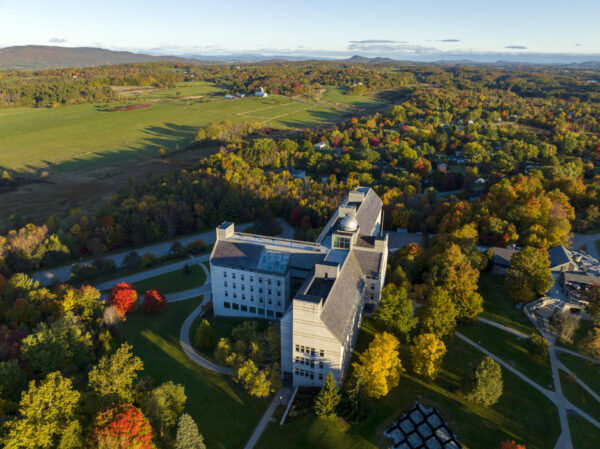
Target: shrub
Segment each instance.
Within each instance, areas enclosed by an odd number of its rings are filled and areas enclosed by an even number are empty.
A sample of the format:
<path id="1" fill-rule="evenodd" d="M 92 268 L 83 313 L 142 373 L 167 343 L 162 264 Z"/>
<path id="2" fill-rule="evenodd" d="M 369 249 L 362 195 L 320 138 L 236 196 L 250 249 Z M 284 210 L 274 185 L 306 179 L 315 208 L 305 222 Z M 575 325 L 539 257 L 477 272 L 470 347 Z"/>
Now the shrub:
<path id="1" fill-rule="evenodd" d="M 179 241 L 174 241 L 170 249 L 170 254 L 174 256 L 180 257 L 185 256 L 188 254 L 187 250 L 182 245 Z"/>
<path id="2" fill-rule="evenodd" d="M 71 280 L 75 283 L 82 283 L 90 281 L 100 276 L 101 272 L 96 266 L 92 265 L 83 264 L 74 268 L 71 274 Z"/>
<path id="3" fill-rule="evenodd" d="M 134 270 L 139 268 L 141 264 L 141 258 L 139 254 L 135 251 L 131 251 L 124 258 L 122 266 L 129 270 Z"/>
<path id="4" fill-rule="evenodd" d="M 196 347 L 203 348 L 210 348 L 214 347 L 215 343 L 215 335 L 213 330 L 209 322 L 205 319 L 201 321 L 201 322 L 196 331 L 194 338 L 194 342 Z"/>
<path id="5" fill-rule="evenodd" d="M 108 298 L 107 304 L 110 306 L 114 306 L 124 315 L 137 309 L 139 299 L 137 291 L 131 283 L 121 282 L 114 286 Z"/>
<path id="6" fill-rule="evenodd" d="M 150 267 L 154 265 L 158 262 L 158 260 L 156 256 L 148 252 L 146 252 L 142 257 L 140 263 L 141 267 L 145 268 Z"/>
<path id="7" fill-rule="evenodd" d="M 157 312 L 161 312 L 165 310 L 167 303 L 167 299 L 161 291 L 157 289 L 147 290 L 143 302 L 143 313 Z"/>
<path id="8" fill-rule="evenodd" d="M 196 240 L 198 241 L 191 242 L 188 244 L 186 248 L 189 254 L 196 255 L 200 254 L 205 252 L 207 248 L 206 243 L 202 240 Z"/>
<path id="9" fill-rule="evenodd" d="M 533 356 L 540 358 L 544 358 L 548 355 L 548 351 L 549 343 L 543 336 L 536 332 L 532 332 L 529 336 L 528 345 L 528 352 Z"/>

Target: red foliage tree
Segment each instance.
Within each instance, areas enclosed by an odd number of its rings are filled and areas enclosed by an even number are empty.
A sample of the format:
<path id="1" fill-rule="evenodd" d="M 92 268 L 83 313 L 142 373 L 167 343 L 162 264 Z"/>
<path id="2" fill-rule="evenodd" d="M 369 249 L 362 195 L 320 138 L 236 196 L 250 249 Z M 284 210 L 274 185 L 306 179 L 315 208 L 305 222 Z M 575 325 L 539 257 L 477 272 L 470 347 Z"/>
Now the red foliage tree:
<path id="1" fill-rule="evenodd" d="M 108 305 L 114 306 L 124 315 L 137 309 L 139 299 L 137 291 L 131 283 L 121 282 L 114 286 L 108 298 Z"/>
<path id="2" fill-rule="evenodd" d="M 157 312 L 161 312 L 165 310 L 167 302 L 167 299 L 161 291 L 157 289 L 147 290 L 143 302 L 143 313 Z"/>
<path id="3" fill-rule="evenodd" d="M 152 430 L 151 426 L 141 411 L 137 408 L 131 405 L 120 405 L 101 412 L 96 415 L 93 433 L 93 438 L 98 447 L 108 447 L 122 449 L 150 449 L 153 447 L 152 442 Z"/>
<path id="4" fill-rule="evenodd" d="M 524 445 L 518 444 L 513 440 L 514 441 L 508 441 L 502 442 L 501 447 L 501 449 L 526 449 L 526 447 Z"/>
<path id="5" fill-rule="evenodd" d="M 413 172 L 419 174 L 423 179 L 432 168 L 431 162 L 428 159 L 424 158 L 419 158 L 413 162 L 412 168 Z"/>
<path id="6" fill-rule="evenodd" d="M 301 210 L 298 208 L 294 208 L 291 212 L 289 218 L 290 222 L 294 225 L 298 225 L 300 221 Z"/>

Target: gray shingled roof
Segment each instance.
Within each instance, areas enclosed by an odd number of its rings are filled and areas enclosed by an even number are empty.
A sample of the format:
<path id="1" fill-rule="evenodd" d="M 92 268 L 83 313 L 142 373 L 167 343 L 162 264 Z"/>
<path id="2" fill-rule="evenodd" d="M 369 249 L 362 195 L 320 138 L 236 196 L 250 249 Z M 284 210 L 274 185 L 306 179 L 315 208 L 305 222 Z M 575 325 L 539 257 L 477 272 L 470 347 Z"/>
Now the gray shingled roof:
<path id="1" fill-rule="evenodd" d="M 550 261 L 550 269 L 567 263 L 572 262 L 570 255 L 568 251 L 564 246 L 560 245 L 552 248 L 548 250 L 549 257 Z"/>
<path id="2" fill-rule="evenodd" d="M 514 249 L 497 247 L 492 247 L 493 255 L 492 261 L 494 265 L 505 267 L 509 267 L 511 259 L 514 254 L 518 252 L 518 251 Z"/>
<path id="3" fill-rule="evenodd" d="M 256 269 L 263 249 L 263 245 L 238 242 L 234 242 L 227 240 L 218 240 L 215 244 L 211 259 L 211 263 L 215 265 L 240 268 L 252 269 Z"/>
<path id="4" fill-rule="evenodd" d="M 363 250 L 355 249 L 353 250 L 361 268 L 362 274 L 366 276 L 374 276 L 378 275 L 382 257 L 382 253 L 378 252 Z M 385 270 L 385 267 L 382 268 Z"/>
<path id="5" fill-rule="evenodd" d="M 564 279 L 566 283 L 573 283 L 589 285 L 594 284 L 600 284 L 600 277 L 588 275 L 582 272 L 564 272 Z"/>
<path id="6" fill-rule="evenodd" d="M 323 322 L 336 337 L 341 342 L 345 342 L 346 336 L 355 318 L 356 310 L 360 303 L 364 287 L 364 283 L 362 279 L 363 275 L 360 264 L 352 250 L 346 259 L 325 303 L 320 317 Z"/>
<path id="7" fill-rule="evenodd" d="M 360 229 L 360 234 L 371 234 L 372 231 L 379 214 L 380 209 L 382 206 L 382 201 L 370 187 L 365 197 L 359 207 L 355 217 Z"/>

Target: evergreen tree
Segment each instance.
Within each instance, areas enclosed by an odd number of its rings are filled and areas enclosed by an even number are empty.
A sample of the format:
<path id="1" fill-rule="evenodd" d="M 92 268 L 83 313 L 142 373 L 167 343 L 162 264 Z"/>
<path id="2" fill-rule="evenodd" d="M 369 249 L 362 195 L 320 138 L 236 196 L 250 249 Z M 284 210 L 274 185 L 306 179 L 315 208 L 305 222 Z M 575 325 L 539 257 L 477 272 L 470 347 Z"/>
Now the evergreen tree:
<path id="1" fill-rule="evenodd" d="M 463 390 L 467 399 L 476 403 L 488 406 L 495 404 L 499 399 L 502 394 L 503 386 L 501 366 L 490 357 L 486 356 L 478 363 L 471 365 L 464 380 L 464 385 Z"/>
<path id="2" fill-rule="evenodd" d="M 316 415 L 323 419 L 333 419 L 336 415 L 336 409 L 340 402 L 341 398 L 340 391 L 333 376 L 332 372 L 329 372 L 326 377 L 321 390 L 315 399 L 314 408 Z"/>
<path id="3" fill-rule="evenodd" d="M 348 415 L 348 421 L 354 424 L 356 424 L 366 419 L 370 411 L 370 406 L 368 397 L 366 393 L 365 383 L 362 377 L 358 376 L 353 376 L 352 382 L 348 391 L 349 410 Z"/>
<path id="4" fill-rule="evenodd" d="M 197 329 L 194 338 L 194 342 L 196 347 L 203 348 L 210 348 L 214 347 L 215 343 L 215 335 L 213 330 L 209 322 L 205 319 L 203 319 Z"/>
<path id="5" fill-rule="evenodd" d="M 202 435 L 199 432 L 196 424 L 191 416 L 187 414 L 182 414 L 178 422 L 178 426 L 175 445 L 175 449 L 206 449 Z"/>

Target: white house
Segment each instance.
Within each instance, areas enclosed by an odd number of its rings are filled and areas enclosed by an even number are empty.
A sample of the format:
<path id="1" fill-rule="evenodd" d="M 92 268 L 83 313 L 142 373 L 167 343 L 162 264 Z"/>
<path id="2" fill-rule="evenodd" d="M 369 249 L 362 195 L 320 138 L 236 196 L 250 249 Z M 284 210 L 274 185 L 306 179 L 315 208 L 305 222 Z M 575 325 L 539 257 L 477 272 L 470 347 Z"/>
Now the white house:
<path id="1" fill-rule="evenodd" d="M 260 87 L 254 94 L 255 96 L 260 97 L 268 97 L 268 95 L 266 91 L 265 91 L 263 87 Z"/>
<path id="2" fill-rule="evenodd" d="M 331 371 L 338 382 L 342 382 L 348 366 L 364 314 L 372 312 L 378 305 L 385 278 L 388 252 L 388 241 L 382 230 L 382 202 L 372 189 L 360 187 L 349 193 L 314 243 L 260 236 L 235 232 L 233 223 L 224 223 L 217 228 L 217 239 L 210 258 L 214 315 L 281 319 L 281 358 L 282 376 L 291 380 L 294 385 L 320 386 L 326 374 Z"/>
<path id="3" fill-rule="evenodd" d="M 328 146 L 326 142 L 320 142 L 315 144 L 314 145 L 314 150 L 317 151 L 321 151 L 327 148 L 328 148 Z"/>

